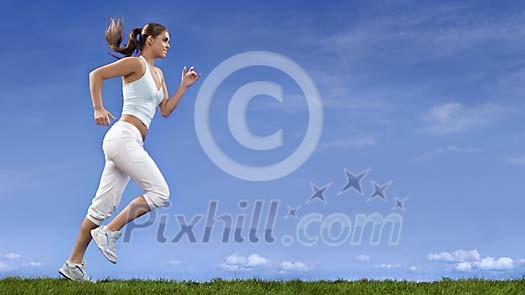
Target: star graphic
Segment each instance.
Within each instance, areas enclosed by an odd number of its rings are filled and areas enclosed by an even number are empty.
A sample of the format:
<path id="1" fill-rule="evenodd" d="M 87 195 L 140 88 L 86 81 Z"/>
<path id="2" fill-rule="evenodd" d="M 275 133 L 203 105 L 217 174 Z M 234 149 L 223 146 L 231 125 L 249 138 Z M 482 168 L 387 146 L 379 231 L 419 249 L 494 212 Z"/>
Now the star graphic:
<path id="1" fill-rule="evenodd" d="M 381 186 L 376 183 L 373 180 L 372 182 L 374 189 L 374 193 L 366 200 L 369 201 L 378 196 L 384 200 L 386 202 L 387 202 L 387 198 L 385 194 L 385 191 L 388 187 L 393 181 L 391 181 Z"/>
<path id="2" fill-rule="evenodd" d="M 312 183 L 310 183 L 311 185 L 312 191 L 314 192 L 312 196 L 308 199 L 306 203 L 308 203 L 316 199 L 318 199 L 322 201 L 322 202 L 326 204 L 326 202 L 325 198 L 323 194 L 324 192 L 332 183 L 330 183 L 321 188 L 319 188 Z"/>
<path id="3" fill-rule="evenodd" d="M 288 206 L 287 205 L 288 213 L 284 218 L 285 219 L 291 217 L 295 218 L 296 220 L 297 218 L 297 210 L 301 207 L 299 206 L 295 207 L 295 208 Z"/>
<path id="4" fill-rule="evenodd" d="M 356 176 L 350 171 L 345 168 L 344 167 L 344 171 L 346 175 L 347 181 L 345 185 L 337 195 L 338 196 L 345 192 L 346 191 L 352 188 L 358 192 L 362 195 L 363 195 L 361 184 L 360 181 L 361 183 L 362 178 L 364 178 L 371 169 L 372 168 L 369 168 L 363 171 Z"/>
<path id="5" fill-rule="evenodd" d="M 395 198 L 396 203 L 394 207 L 390 210 L 392 211 L 398 208 L 399 208 L 404 211 L 405 211 L 404 204 L 407 201 L 408 197 L 406 197 L 402 199 Z"/>

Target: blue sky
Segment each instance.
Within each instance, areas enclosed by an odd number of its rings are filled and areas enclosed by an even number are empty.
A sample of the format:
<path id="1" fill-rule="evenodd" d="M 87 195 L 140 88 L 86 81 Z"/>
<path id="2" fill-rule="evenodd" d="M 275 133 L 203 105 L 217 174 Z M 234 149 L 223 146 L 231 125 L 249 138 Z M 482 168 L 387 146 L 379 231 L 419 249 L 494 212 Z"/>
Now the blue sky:
<path id="1" fill-rule="evenodd" d="M 525 269 L 524 237 L 520 229 L 525 221 L 522 181 L 525 177 L 525 129 L 520 123 L 525 111 L 522 100 L 525 74 L 524 39 L 524 4 L 517 1 L 424 1 L 333 1 L 328 5 L 294 1 L 194 3 L 173 1 L 156 2 L 154 6 L 132 1 L 98 4 L 63 2 L 17 4 L 7 0 L 2 8 L 3 74 L 0 107 L 3 120 L 0 175 L 0 199 L 4 207 L 0 228 L 5 234 L 0 237 L 0 276 L 58 276 L 57 270 L 70 253 L 81 221 L 95 192 L 104 163 L 101 142 L 108 128 L 95 125 L 89 92 L 88 72 L 112 61 L 103 35 L 110 17 L 123 17 L 125 32 L 149 22 L 161 23 L 168 27 L 172 41 L 168 57 L 155 63 L 163 69 L 170 95 L 177 89 L 182 65 L 194 65 L 204 76 L 187 92 L 179 106 L 167 120 L 156 114 L 144 145 L 162 171 L 172 191 L 172 205 L 140 219 L 136 223 L 152 220 L 151 227 L 133 230 L 130 243 L 118 243 L 119 263 L 112 266 L 91 244 L 86 255 L 89 273 L 96 278 L 158 278 L 198 280 L 245 277 L 319 279 L 395 278 L 413 280 L 437 280 L 443 277 L 521 278 Z M 323 132 L 314 154 L 296 171 L 277 180 L 254 182 L 233 177 L 216 166 L 203 150 L 195 132 L 194 113 L 199 90 L 212 70 L 229 57 L 248 51 L 267 51 L 283 55 L 300 65 L 315 81 L 323 101 Z M 304 95 L 292 77 L 270 67 L 249 67 L 232 74 L 221 84 L 212 100 L 210 114 L 211 130 L 223 152 L 242 163 L 261 166 L 279 162 L 295 150 L 305 135 L 309 114 Z M 218 214 L 245 215 L 248 221 L 257 199 L 263 201 L 263 221 L 272 199 L 280 201 L 274 231 L 276 243 L 220 243 L 221 222 L 213 229 L 211 243 L 190 243 L 186 236 L 177 243 L 158 243 L 157 230 L 164 224 L 169 242 L 179 231 L 176 214 L 188 221 L 198 214 L 206 214 L 211 200 L 219 200 Z M 353 222 L 358 214 L 400 215 L 403 221 L 399 244 L 390 246 L 385 233 L 379 245 L 370 245 L 366 231 L 362 243 L 331 246 L 321 242 L 309 247 L 296 241 L 287 247 L 281 242 L 284 235 L 294 236 L 301 219 L 316 212 L 325 218 L 339 212 Z M 252 151 L 238 144 L 228 128 L 228 102 L 235 91 L 244 84 L 260 80 L 281 84 L 284 92 L 283 104 L 263 95 L 255 97 L 248 106 L 246 122 L 255 135 L 267 136 L 283 128 L 284 145 L 273 151 Z M 116 115 L 120 114 L 122 103 L 120 78 L 104 81 L 103 95 L 105 107 Z M 351 189 L 337 196 L 346 182 L 344 168 L 355 174 L 371 169 L 361 181 L 363 196 Z M 386 190 L 387 202 L 377 198 L 366 200 L 374 192 L 372 181 L 380 185 L 393 181 Z M 312 194 L 311 182 L 319 188 L 331 183 L 324 193 L 325 201 L 306 202 Z M 120 208 L 142 192 L 136 184 L 130 181 Z M 404 210 L 394 209 L 394 198 L 408 197 Z M 298 207 L 297 218 L 286 218 L 287 206 Z M 205 229 L 202 220 L 195 227 L 195 235 L 200 239 Z M 319 223 L 309 227 L 309 235 L 320 235 Z M 244 199 L 249 204 L 246 210 L 237 205 Z M 334 236 L 342 229 L 336 225 L 332 229 Z"/>

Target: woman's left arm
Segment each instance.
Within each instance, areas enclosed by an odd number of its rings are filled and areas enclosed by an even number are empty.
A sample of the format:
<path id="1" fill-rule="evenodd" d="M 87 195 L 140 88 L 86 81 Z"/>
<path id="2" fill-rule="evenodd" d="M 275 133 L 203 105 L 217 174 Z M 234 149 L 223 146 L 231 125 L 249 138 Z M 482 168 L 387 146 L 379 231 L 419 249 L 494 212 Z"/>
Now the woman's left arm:
<path id="1" fill-rule="evenodd" d="M 168 100 L 168 92 L 164 77 L 163 71 L 160 71 L 162 76 L 163 84 L 164 99 L 159 105 L 159 110 L 163 117 L 167 118 L 173 111 L 177 106 L 187 89 L 192 85 L 200 78 L 201 74 L 195 72 L 193 65 L 188 72 L 185 65 L 182 71 L 181 83 L 178 88 L 174 94 Z"/>

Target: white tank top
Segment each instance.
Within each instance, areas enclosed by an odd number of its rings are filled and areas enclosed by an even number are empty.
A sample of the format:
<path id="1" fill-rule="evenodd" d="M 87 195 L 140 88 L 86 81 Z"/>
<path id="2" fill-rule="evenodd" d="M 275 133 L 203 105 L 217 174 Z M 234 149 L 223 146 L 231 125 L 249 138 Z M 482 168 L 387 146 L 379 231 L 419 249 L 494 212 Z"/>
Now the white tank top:
<path id="1" fill-rule="evenodd" d="M 137 117 L 149 128 L 151 121 L 155 114 L 156 108 L 162 101 L 164 94 L 162 84 L 162 79 L 159 74 L 155 71 L 161 82 L 161 86 L 158 90 L 152 75 L 150 72 L 149 67 L 144 57 L 141 54 L 139 57 L 144 61 L 146 69 L 142 77 L 132 82 L 123 85 L 122 92 L 123 90 L 123 105 L 122 114 L 129 114 Z"/>

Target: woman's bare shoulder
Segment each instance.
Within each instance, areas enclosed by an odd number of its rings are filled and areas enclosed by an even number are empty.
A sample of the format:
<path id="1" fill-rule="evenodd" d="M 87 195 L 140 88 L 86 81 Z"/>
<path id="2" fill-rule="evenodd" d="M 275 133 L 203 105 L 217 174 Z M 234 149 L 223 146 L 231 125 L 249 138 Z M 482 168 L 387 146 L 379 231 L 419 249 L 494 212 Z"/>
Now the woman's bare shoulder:
<path id="1" fill-rule="evenodd" d="M 122 66 L 126 68 L 127 68 L 126 73 L 123 77 L 126 78 L 133 80 L 140 78 L 144 73 L 146 69 L 143 60 L 142 62 L 140 57 L 129 56 L 131 57 L 126 57 L 122 58 L 119 62 L 122 62 Z"/>

